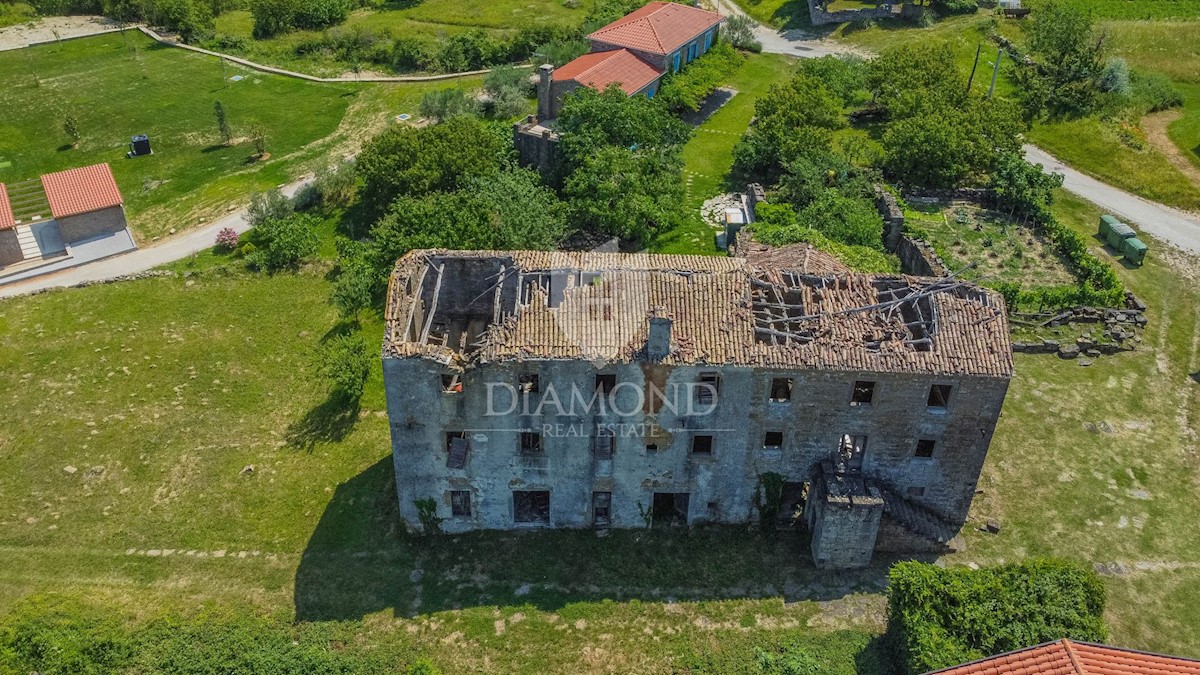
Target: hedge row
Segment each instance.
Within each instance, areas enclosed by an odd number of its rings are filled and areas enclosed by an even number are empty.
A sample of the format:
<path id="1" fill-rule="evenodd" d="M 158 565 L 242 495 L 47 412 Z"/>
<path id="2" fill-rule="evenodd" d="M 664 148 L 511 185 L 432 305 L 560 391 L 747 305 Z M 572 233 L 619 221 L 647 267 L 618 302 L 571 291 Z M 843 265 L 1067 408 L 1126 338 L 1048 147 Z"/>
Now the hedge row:
<path id="1" fill-rule="evenodd" d="M 705 54 L 691 63 L 680 72 L 669 75 L 665 78 L 658 94 L 659 100 L 676 112 L 697 111 L 706 98 L 733 75 L 745 60 L 730 44 L 722 42 L 715 45 Z"/>
<path id="2" fill-rule="evenodd" d="M 888 633 L 905 672 L 914 675 L 1064 638 L 1101 643 L 1107 636 L 1102 620 L 1105 604 L 1104 586 L 1095 571 L 1076 562 L 1044 559 L 975 570 L 963 567 L 945 568 L 914 562 L 900 562 L 890 569 L 888 587 L 889 617 Z"/>

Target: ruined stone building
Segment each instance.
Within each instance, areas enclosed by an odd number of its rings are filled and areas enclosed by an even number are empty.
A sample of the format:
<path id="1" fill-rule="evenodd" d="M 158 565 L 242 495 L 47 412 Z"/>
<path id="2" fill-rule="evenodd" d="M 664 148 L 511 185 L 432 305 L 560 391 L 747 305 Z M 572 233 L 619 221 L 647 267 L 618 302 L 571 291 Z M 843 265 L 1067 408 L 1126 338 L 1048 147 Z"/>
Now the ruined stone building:
<path id="1" fill-rule="evenodd" d="M 822 567 L 853 567 L 868 564 L 873 550 L 939 550 L 964 523 L 1013 369 L 1003 300 L 995 293 L 958 280 L 851 274 L 837 260 L 804 245 L 776 248 L 754 245 L 741 257 L 718 257 L 566 252 L 412 251 L 397 262 L 389 287 L 383 360 L 400 514 L 410 527 L 422 527 L 421 502 L 446 531 L 552 527 L 645 527 L 656 524 L 748 523 L 767 513 L 811 532 L 813 559 Z"/>

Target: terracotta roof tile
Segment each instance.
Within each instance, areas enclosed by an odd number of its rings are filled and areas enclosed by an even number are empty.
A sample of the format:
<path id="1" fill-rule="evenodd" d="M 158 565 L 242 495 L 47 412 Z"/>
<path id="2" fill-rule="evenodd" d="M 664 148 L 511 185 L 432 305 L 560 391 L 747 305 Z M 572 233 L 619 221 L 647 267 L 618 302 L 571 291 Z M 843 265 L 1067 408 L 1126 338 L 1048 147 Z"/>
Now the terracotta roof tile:
<path id="1" fill-rule="evenodd" d="M 626 49 L 615 50 L 585 54 L 556 70 L 553 77 L 555 81 L 563 81 L 574 80 L 585 86 L 602 91 L 612 84 L 619 84 L 626 94 L 633 95 L 644 88 L 663 74 L 663 71 L 653 66 Z"/>
<path id="2" fill-rule="evenodd" d="M 664 364 L 725 363 L 767 368 L 939 373 L 1008 378 L 1012 373 L 1011 349 L 1003 302 L 998 294 L 958 281 L 886 275 L 804 273 L 783 268 L 759 269 L 745 258 L 576 252 L 412 251 L 398 261 L 389 289 L 385 353 L 391 356 L 423 356 L 466 367 L 474 363 L 531 359 L 600 359 L 629 362 L 642 357 L 651 313 L 661 309 L 672 321 L 672 351 Z M 451 289 L 474 283 L 480 306 L 471 311 L 485 317 L 469 333 L 470 349 L 454 349 L 413 336 L 412 317 L 440 311 L 462 313 L 461 308 L 441 307 L 433 301 L 430 286 L 450 268 L 445 283 Z"/>
<path id="3" fill-rule="evenodd" d="M 41 179 L 53 217 L 60 218 L 81 214 L 123 204 L 123 200 L 108 164 L 104 163 L 45 175 Z"/>
<path id="4" fill-rule="evenodd" d="M 716 13 L 680 4 L 667 2 L 651 2 L 643 7 L 597 30 L 588 37 L 595 41 L 662 55 L 670 54 L 705 31 L 723 21 L 723 17 Z"/>
<path id="5" fill-rule="evenodd" d="M 928 675 L 1200 675 L 1200 661 L 1141 652 L 1065 639 L 938 671 Z"/>
<path id="6" fill-rule="evenodd" d="M 0 230 L 15 228 L 15 218 L 13 214 L 5 185 L 0 182 Z"/>
<path id="7" fill-rule="evenodd" d="M 745 256 L 752 267 L 760 269 L 785 269 L 818 275 L 848 273 L 852 271 L 837 258 L 806 243 L 791 244 L 777 247 L 749 240 L 743 247 Z"/>

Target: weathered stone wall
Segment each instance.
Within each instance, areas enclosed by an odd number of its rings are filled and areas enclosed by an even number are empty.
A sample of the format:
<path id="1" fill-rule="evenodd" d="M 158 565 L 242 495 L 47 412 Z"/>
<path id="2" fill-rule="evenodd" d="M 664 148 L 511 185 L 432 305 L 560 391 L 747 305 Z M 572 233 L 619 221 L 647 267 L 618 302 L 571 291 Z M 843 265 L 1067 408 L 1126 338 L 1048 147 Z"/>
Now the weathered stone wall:
<path id="1" fill-rule="evenodd" d="M 894 5 L 888 4 L 871 9 L 828 11 L 820 7 L 818 0 L 808 0 L 810 19 L 814 26 L 818 26 L 833 23 L 844 23 L 859 20 L 876 20 L 901 16 L 902 10 L 899 4 Z"/>
<path id="2" fill-rule="evenodd" d="M 513 489 L 549 489 L 552 527 L 583 527 L 591 525 L 591 492 L 612 491 L 611 524 L 615 527 L 642 527 L 655 492 L 689 492 L 689 522 L 747 523 L 756 518 L 753 502 L 759 475 L 775 471 L 791 482 L 808 482 L 817 463 L 834 453 L 843 434 L 868 436 L 862 472 L 953 523 L 964 522 L 1007 387 L 1007 380 L 992 378 L 946 378 L 921 374 L 882 374 L 823 371 L 761 371 L 743 367 L 672 367 L 640 363 L 617 365 L 599 372 L 589 361 L 561 360 L 495 364 L 466 371 L 461 393 L 441 392 L 442 366 L 428 360 L 386 358 L 384 370 L 401 517 L 413 528 L 419 525 L 413 500 L 434 497 L 446 531 L 513 528 Z M 493 389 L 501 415 L 487 416 L 488 382 L 516 385 L 520 373 L 537 373 L 543 393 L 550 384 L 569 395 L 572 383 L 586 397 L 594 390 L 596 372 L 614 373 L 619 384 L 614 396 L 617 409 L 625 413 L 558 415 L 506 410 L 506 390 Z M 701 370 L 721 373 L 719 403 L 712 416 L 688 417 L 664 407 L 655 414 L 638 408 L 639 389 L 651 381 L 663 390 L 697 381 Z M 595 459 L 591 437 L 597 422 L 656 425 L 664 430 L 652 451 L 642 433 L 616 438 L 612 460 Z M 472 441 L 464 469 L 447 469 L 445 431 L 466 431 Z M 519 429 L 542 429 L 548 426 L 557 436 L 545 436 L 542 456 L 526 458 L 518 450 Z M 926 407 L 930 386 L 937 382 L 954 386 L 949 406 L 943 411 Z M 471 490 L 472 516 L 451 518 L 450 490 Z M 795 378 L 791 401 L 775 402 L 768 398 L 773 376 Z M 850 406 L 855 380 L 877 381 L 873 404 Z M 690 453 L 693 435 L 714 435 L 714 451 L 708 456 Z M 936 440 L 933 458 L 915 458 L 913 452 L 919 439 Z M 782 433 L 781 448 L 764 448 L 767 431 Z M 925 488 L 921 496 L 908 492 L 908 488 Z"/>
<path id="3" fill-rule="evenodd" d="M 811 533 L 811 554 L 816 567 L 824 569 L 850 569 L 867 567 L 871 560 L 883 511 L 883 500 L 876 488 L 858 478 L 853 477 L 840 481 L 829 473 L 830 463 L 825 461 L 813 482 L 805 514 Z M 835 492 L 839 482 L 843 490 Z"/>
<path id="4" fill-rule="evenodd" d="M 548 129 L 539 125 L 536 117 L 530 115 L 522 122 L 514 124 L 513 137 L 519 160 L 523 165 L 535 168 L 543 172 L 552 171 L 557 161 L 557 146 L 559 138 L 555 133 Z"/>
<path id="5" fill-rule="evenodd" d="M 102 235 L 121 231 L 127 227 L 123 206 L 116 206 L 75 216 L 56 219 L 64 243 L 69 244 Z"/>
<path id="6" fill-rule="evenodd" d="M 894 252 L 900 260 L 902 272 L 914 275 L 940 277 L 949 275 L 950 271 L 930 244 L 922 240 L 901 236 Z"/>
<path id="7" fill-rule="evenodd" d="M 875 551 L 893 553 L 920 553 L 943 554 L 953 551 L 953 547 L 916 534 L 899 523 L 885 513 L 880 521 L 875 542 Z"/>
<path id="8" fill-rule="evenodd" d="M 0 230 L 0 266 L 9 265 L 23 260 L 23 255 L 20 246 L 15 228 L 8 228 L 10 229 Z"/>

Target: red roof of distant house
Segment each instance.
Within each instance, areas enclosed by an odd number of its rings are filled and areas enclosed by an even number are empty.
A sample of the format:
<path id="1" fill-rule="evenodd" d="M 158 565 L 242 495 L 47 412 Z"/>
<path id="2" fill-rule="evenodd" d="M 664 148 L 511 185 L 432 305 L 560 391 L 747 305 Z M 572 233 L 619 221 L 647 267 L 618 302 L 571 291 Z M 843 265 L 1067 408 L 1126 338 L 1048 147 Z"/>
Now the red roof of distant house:
<path id="1" fill-rule="evenodd" d="M 15 228 L 15 218 L 13 214 L 5 185 L 0 182 L 0 230 Z"/>
<path id="2" fill-rule="evenodd" d="M 662 75 L 663 71 L 653 66 L 626 49 L 585 54 L 556 70 L 553 77 L 555 81 L 575 80 L 583 85 L 602 91 L 612 84 L 617 83 L 627 95 L 632 95 L 641 90 Z"/>
<path id="3" fill-rule="evenodd" d="M 43 175 L 41 179 L 53 217 L 60 218 L 82 214 L 122 204 L 123 200 L 109 167 L 106 163 Z"/>
<path id="4" fill-rule="evenodd" d="M 723 21 L 723 17 L 716 13 L 689 6 L 667 2 L 651 2 L 643 7 L 597 30 L 589 36 L 593 40 L 628 48 L 658 54 L 670 54 L 700 34 Z"/>
<path id="5" fill-rule="evenodd" d="M 1064 639 L 1057 641 L 951 668 L 935 671 L 937 675 L 1200 675 L 1200 661 L 1121 649 Z"/>

